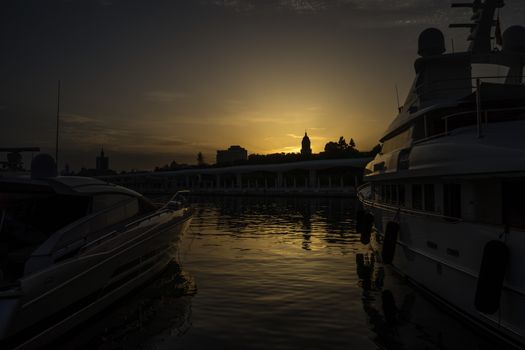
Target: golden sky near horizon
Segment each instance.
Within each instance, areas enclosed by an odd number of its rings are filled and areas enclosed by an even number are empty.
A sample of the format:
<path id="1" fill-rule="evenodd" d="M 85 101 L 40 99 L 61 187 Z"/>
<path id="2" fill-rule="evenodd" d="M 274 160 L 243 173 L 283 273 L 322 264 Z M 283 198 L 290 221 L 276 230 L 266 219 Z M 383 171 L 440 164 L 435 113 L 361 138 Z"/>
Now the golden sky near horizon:
<path id="1" fill-rule="evenodd" d="M 118 170 L 147 169 L 173 161 L 195 163 L 197 152 L 202 152 L 207 162 L 214 163 L 216 150 L 239 144 L 252 153 L 297 152 L 305 129 L 309 134 L 314 152 L 322 151 L 326 143 L 342 136 L 354 139 L 359 149 L 370 150 L 396 114 L 395 85 L 403 101 L 414 75 L 413 63 L 417 56 L 417 37 L 424 28 L 434 26 L 444 30 L 448 47 L 453 38 L 457 50 L 465 46 L 466 31 L 446 29 L 449 23 L 468 20 L 468 11 L 450 9 L 448 3 L 429 0 L 390 1 L 372 0 L 267 0 L 137 1 L 132 3 L 125 1 L 52 0 L 43 5 L 40 1 L 10 2 L 2 10 L 0 42 L 6 49 L 1 57 L 0 116 L 1 146 L 40 146 L 44 151 L 54 154 L 54 142 L 57 80 L 61 79 L 61 164 L 69 163 L 73 169 L 94 167 L 95 157 L 102 145 L 110 157 L 111 167 Z M 525 3 L 509 0 L 502 12 L 503 26 L 523 23 Z"/>

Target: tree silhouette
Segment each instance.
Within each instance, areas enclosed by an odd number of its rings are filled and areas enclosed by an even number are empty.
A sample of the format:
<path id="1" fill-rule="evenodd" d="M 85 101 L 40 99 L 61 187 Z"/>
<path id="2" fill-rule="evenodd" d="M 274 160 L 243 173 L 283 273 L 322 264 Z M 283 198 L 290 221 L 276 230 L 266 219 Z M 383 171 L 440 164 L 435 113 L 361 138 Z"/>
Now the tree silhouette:
<path id="1" fill-rule="evenodd" d="M 339 139 L 338 144 L 340 152 L 341 151 L 347 150 L 348 146 L 344 137 L 342 135 Z"/>

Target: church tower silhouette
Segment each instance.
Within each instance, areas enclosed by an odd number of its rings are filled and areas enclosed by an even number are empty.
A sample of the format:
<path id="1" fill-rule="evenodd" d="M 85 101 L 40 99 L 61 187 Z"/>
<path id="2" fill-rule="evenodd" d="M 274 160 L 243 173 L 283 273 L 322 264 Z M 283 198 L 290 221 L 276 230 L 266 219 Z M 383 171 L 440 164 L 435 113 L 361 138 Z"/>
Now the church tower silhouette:
<path id="1" fill-rule="evenodd" d="M 302 140 L 302 144 L 301 153 L 302 156 L 312 156 L 311 143 L 306 131 L 305 130 L 305 134 Z"/>

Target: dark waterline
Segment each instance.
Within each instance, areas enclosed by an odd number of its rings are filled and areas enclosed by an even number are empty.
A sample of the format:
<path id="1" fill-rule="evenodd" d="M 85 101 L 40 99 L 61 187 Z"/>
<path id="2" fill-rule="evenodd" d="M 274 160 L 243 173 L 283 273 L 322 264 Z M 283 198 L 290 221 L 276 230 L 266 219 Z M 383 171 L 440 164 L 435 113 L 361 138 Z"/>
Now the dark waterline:
<path id="1" fill-rule="evenodd" d="M 57 345 L 61 348 L 107 349 L 403 349 L 500 349 L 504 346 L 486 339 L 468 325 L 444 312 L 405 282 L 389 268 L 375 262 L 374 253 L 361 243 L 354 224 L 355 201 L 350 199 L 266 198 L 220 197 L 207 198 L 195 197 L 195 215 L 190 229 L 182 241 L 178 258 L 160 277 L 87 324 L 61 339 Z"/>

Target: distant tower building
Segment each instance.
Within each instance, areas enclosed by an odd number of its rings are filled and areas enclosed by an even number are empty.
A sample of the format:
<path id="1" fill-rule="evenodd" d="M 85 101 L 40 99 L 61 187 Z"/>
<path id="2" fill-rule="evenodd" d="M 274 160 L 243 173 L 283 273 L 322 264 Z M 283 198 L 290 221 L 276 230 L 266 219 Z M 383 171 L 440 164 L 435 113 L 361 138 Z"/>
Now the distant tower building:
<path id="1" fill-rule="evenodd" d="M 301 155 L 307 157 L 312 155 L 311 144 L 310 140 L 305 130 L 305 135 L 302 140 L 302 142 Z"/>
<path id="2" fill-rule="evenodd" d="M 105 156 L 104 155 L 104 151 L 102 147 L 100 154 L 100 156 L 96 157 L 96 170 L 99 171 L 105 171 L 109 170 L 109 158 Z"/>
<path id="3" fill-rule="evenodd" d="M 228 150 L 217 150 L 216 163 L 219 164 L 229 164 L 234 163 L 240 161 L 247 161 L 247 150 L 242 147 L 238 145 L 230 146 Z"/>

